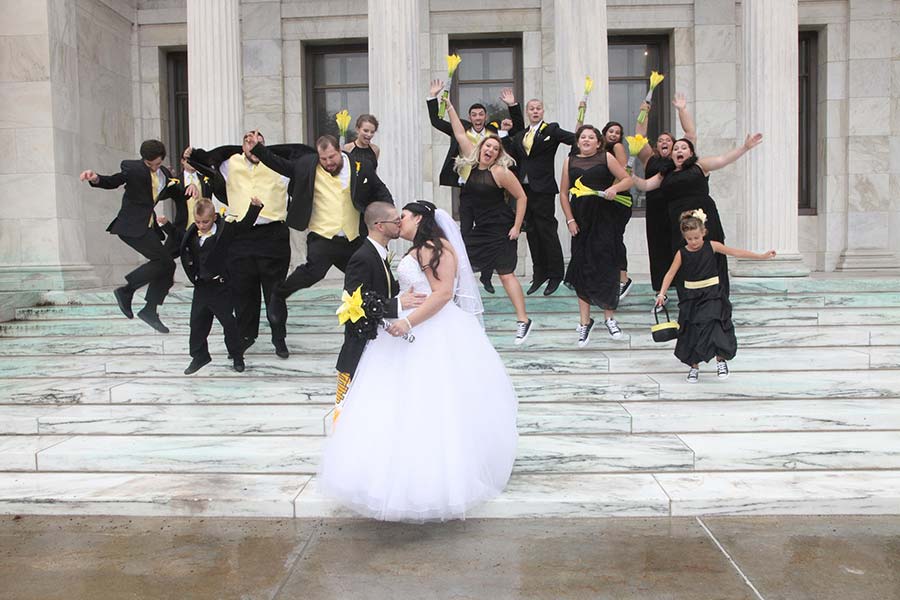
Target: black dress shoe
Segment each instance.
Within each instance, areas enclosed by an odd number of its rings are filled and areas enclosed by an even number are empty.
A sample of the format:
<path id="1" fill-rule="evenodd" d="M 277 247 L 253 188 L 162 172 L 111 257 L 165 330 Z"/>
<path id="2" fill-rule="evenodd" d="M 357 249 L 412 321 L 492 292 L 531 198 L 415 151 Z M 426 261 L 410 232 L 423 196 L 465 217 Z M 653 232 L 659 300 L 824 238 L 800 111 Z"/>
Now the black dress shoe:
<path id="1" fill-rule="evenodd" d="M 537 291 L 547 280 L 545 277 L 541 279 L 537 279 L 533 280 L 530 286 L 527 291 L 527 295 L 531 295 Z"/>
<path id="2" fill-rule="evenodd" d="M 284 340 L 279 340 L 274 343 L 275 349 L 275 353 L 279 358 L 286 359 L 290 357 L 289 351 Z"/>
<path id="3" fill-rule="evenodd" d="M 553 294 L 560 286 L 561 280 L 557 279 L 550 279 L 543 293 L 544 296 L 549 296 Z"/>
<path id="4" fill-rule="evenodd" d="M 243 358 L 234 358 L 233 361 L 233 370 L 239 373 L 244 372 L 245 368 L 245 363 Z"/>
<path id="5" fill-rule="evenodd" d="M 493 294 L 495 293 L 495 289 L 493 285 L 490 277 L 480 279 L 484 288 L 488 293 Z"/>
<path id="6" fill-rule="evenodd" d="M 129 319 L 133 319 L 134 315 L 132 309 L 132 300 L 134 292 L 125 286 L 114 289 L 114 294 L 119 308 L 124 315 Z"/>
<path id="7" fill-rule="evenodd" d="M 137 313 L 138 318 L 146 323 L 158 332 L 166 334 L 170 331 L 161 321 L 157 313 L 146 308 Z"/>
<path id="8" fill-rule="evenodd" d="M 284 325 L 287 319 L 287 314 L 286 299 L 280 296 L 273 290 L 268 300 L 267 310 L 268 320 L 272 326 L 279 326 Z"/>
<path id="9" fill-rule="evenodd" d="M 208 356 L 202 359 L 193 358 L 189 365 L 184 371 L 184 375 L 190 375 L 196 372 L 203 367 L 211 362 L 211 357 Z"/>

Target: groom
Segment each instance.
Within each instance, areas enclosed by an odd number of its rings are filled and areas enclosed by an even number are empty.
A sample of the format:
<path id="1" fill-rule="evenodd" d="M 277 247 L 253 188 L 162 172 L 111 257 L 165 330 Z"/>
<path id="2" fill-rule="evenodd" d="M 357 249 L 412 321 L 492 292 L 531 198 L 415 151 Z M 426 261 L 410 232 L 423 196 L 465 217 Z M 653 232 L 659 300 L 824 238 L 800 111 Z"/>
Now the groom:
<path id="1" fill-rule="evenodd" d="M 425 300 L 426 295 L 409 290 L 400 295 L 399 286 L 390 270 L 387 246 L 389 241 L 399 237 L 401 219 L 394 205 L 386 202 L 376 201 L 367 206 L 363 216 L 368 232 L 368 237 L 349 259 L 345 271 L 345 290 L 351 294 L 362 285 L 363 291 L 372 291 L 386 299 L 384 317 L 396 319 L 402 310 L 418 307 Z M 368 340 L 352 334 L 351 323 L 345 324 L 345 338 L 337 361 L 338 379 L 336 398 L 335 419 L 339 413 L 340 407 Z"/>

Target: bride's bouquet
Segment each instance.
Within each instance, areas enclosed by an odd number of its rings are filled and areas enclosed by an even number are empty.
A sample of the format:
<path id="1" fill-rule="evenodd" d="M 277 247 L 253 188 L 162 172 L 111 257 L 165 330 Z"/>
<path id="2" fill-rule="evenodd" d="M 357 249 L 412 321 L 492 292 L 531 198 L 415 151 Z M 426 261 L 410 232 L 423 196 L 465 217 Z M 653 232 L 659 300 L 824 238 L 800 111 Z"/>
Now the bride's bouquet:
<path id="1" fill-rule="evenodd" d="M 374 340 L 377 336 L 379 327 L 387 329 L 388 325 L 384 321 L 386 299 L 372 290 L 363 291 L 360 285 L 352 294 L 348 294 L 345 289 L 342 294 L 342 303 L 336 312 L 340 325 L 345 325 L 349 320 L 351 324 L 350 330 L 355 336 L 369 340 Z M 412 333 L 402 335 L 403 339 L 411 343 L 416 339 Z"/>

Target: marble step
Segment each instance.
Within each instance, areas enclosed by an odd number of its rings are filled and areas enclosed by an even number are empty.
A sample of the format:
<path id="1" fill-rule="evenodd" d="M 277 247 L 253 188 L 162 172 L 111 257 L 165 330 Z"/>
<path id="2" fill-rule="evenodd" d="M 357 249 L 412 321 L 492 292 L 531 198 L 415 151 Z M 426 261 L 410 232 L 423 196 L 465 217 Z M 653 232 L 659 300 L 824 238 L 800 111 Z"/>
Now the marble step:
<path id="1" fill-rule="evenodd" d="M 36 470 L 54 472 L 138 472 L 313 474 L 317 471 L 323 437 L 149 436 L 127 436 L 8 436 L 17 442 L 8 461 L 0 446 L 0 471 Z M 518 473 L 571 473 L 694 470 L 693 452 L 675 435 L 650 435 L 610 434 L 598 436 L 555 435 L 521 436 L 514 470 Z M 33 452 L 30 464 L 24 461 L 30 448 Z"/>
<path id="2" fill-rule="evenodd" d="M 609 474 L 577 474 L 513 475 L 503 494 L 469 513 L 469 518 L 569 518 L 734 515 L 758 516 L 777 515 L 900 515 L 900 471 L 822 471 L 816 472 Z M 0 473 L 0 514 L 49 515 L 101 515 L 163 517 L 243 517 L 312 518 L 353 517 L 351 513 L 320 494 L 315 477 L 300 475 L 153 474 L 135 473 Z"/>
<path id="3" fill-rule="evenodd" d="M 870 293 L 857 295 L 835 294 L 769 295 L 735 295 L 731 302 L 736 310 L 751 309 L 836 308 L 900 307 L 900 293 Z M 122 316 L 117 306 L 107 300 L 105 304 L 64 305 L 40 306 L 16 309 L 16 320 L 101 319 Z M 565 313 L 578 312 L 575 297 L 554 297 L 535 299 L 528 297 L 527 304 L 529 310 L 536 313 L 558 312 Z M 331 299 L 289 304 L 290 315 L 315 316 L 332 316 L 340 302 L 338 295 Z M 620 312 L 637 311 L 648 311 L 653 302 L 653 296 L 628 295 L 619 305 Z M 515 312 L 507 298 L 488 297 L 484 299 L 485 311 L 490 314 Z M 190 314 L 190 304 L 186 302 L 167 302 L 161 313 L 170 318 L 182 317 L 187 318 Z M 677 311 L 677 305 L 674 299 L 669 311 Z"/>
<path id="4" fill-rule="evenodd" d="M 271 405 L 249 406 L 209 405 L 158 405 L 88 405 L 69 407 L 0 405 L 0 435 L 14 434 L 43 435 L 162 435 L 323 436 L 331 405 Z M 564 403 L 548 404 L 530 403 L 521 405 L 518 414 L 518 430 L 520 434 L 576 434 L 631 433 L 631 417 L 619 403 Z"/>
<path id="5" fill-rule="evenodd" d="M 681 373 L 686 367 L 674 357 L 670 349 L 626 350 L 615 351 L 588 348 L 579 350 L 563 350 L 540 352 L 505 352 L 500 355 L 510 375 L 573 375 L 589 373 Z M 184 378 L 183 371 L 189 362 L 187 358 L 165 357 L 47 356 L 43 357 L 7 357 L 0 361 L 0 378 L 33 377 L 141 377 Z M 896 347 L 864 348 L 825 347 L 821 348 L 749 348 L 741 350 L 730 365 L 734 372 L 813 371 L 841 369 L 900 369 L 900 352 Z M 225 356 L 215 356 L 212 362 L 192 378 L 225 377 L 239 379 L 258 377 L 324 377 L 334 375 L 335 357 L 333 353 L 303 355 L 295 353 L 285 360 L 269 355 L 249 356 L 245 373 L 235 373 Z M 714 377 L 715 365 L 701 365 L 701 382 L 709 384 L 719 383 Z"/>
<path id="6" fill-rule="evenodd" d="M 551 379 L 527 374 L 511 376 L 521 403 L 626 401 L 631 402 L 835 399 L 888 399 L 897 397 L 899 373 L 889 370 L 836 370 L 807 372 L 768 372 L 764 378 L 753 372 L 734 372 L 726 382 L 710 378 L 709 385 L 687 383 L 683 373 L 621 374 L 598 373 L 567 375 Z M 248 378 L 184 377 L 168 379 L 156 377 L 109 378 L 0 378 L 0 404 L 31 405 L 126 404 L 243 404 L 254 405 L 277 404 L 329 404 L 333 402 L 335 383 L 333 375 L 305 378 L 301 386 L 292 378 Z"/>
<path id="7" fill-rule="evenodd" d="M 800 308 L 796 309 L 747 309 L 734 311 L 733 320 L 737 327 L 773 327 L 873 325 L 878 327 L 900 323 L 900 308 Z M 158 335 L 138 319 L 130 320 L 120 317 L 105 319 L 71 319 L 0 322 L 0 337 L 87 336 L 99 336 Z M 339 329 L 334 315 L 328 316 L 303 316 L 290 318 L 287 325 L 289 336 L 307 333 L 332 333 Z M 533 313 L 532 317 L 537 325 L 536 330 L 553 330 L 572 331 L 577 325 L 577 312 L 573 310 L 566 313 Z M 645 336 L 654 319 L 648 310 L 617 313 L 616 317 L 626 334 L 636 333 Z M 514 317 L 510 314 L 486 314 L 485 323 L 487 331 L 514 333 Z M 186 318 L 176 317 L 170 318 L 163 310 L 161 317 L 174 335 L 189 335 L 189 324 Z M 260 329 L 261 340 L 269 337 L 269 328 L 264 322 Z M 217 323 L 212 331 L 221 331 Z"/>
<path id="8" fill-rule="evenodd" d="M 12 338 L 0 338 L 0 356 L 73 355 L 188 355 L 188 336 L 178 335 L 159 336 L 148 330 L 147 334 L 128 336 L 55 336 Z M 887 346 L 900 345 L 900 325 L 878 327 L 866 326 L 850 326 L 761 328 L 744 326 L 735 329 L 741 348 L 758 347 Z M 500 351 L 542 351 L 569 350 L 577 348 L 577 333 L 573 327 L 571 331 L 553 330 L 536 332 L 525 346 L 516 346 L 510 332 L 488 331 L 490 342 Z M 653 341 L 647 328 L 643 333 L 633 333 L 617 341 L 608 336 L 601 323 L 592 334 L 588 350 L 602 349 L 606 350 L 674 348 L 675 342 L 659 343 Z M 292 352 L 305 353 L 338 353 L 344 336 L 339 330 L 331 333 L 310 333 L 290 336 L 289 347 Z M 228 354 L 220 331 L 214 329 L 209 338 L 210 352 L 215 355 Z M 274 351 L 269 343 L 256 343 L 248 351 L 247 356 L 268 355 Z"/>

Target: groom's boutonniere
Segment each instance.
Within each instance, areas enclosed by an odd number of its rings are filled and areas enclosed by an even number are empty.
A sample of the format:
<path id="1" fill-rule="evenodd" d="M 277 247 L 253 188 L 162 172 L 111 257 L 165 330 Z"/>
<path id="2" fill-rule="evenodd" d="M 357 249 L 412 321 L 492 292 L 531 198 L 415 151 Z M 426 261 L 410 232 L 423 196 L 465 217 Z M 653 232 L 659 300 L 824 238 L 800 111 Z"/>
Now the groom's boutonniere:
<path id="1" fill-rule="evenodd" d="M 386 260 L 389 265 L 393 264 L 393 260 L 395 256 L 393 250 L 389 250 L 387 254 Z"/>

